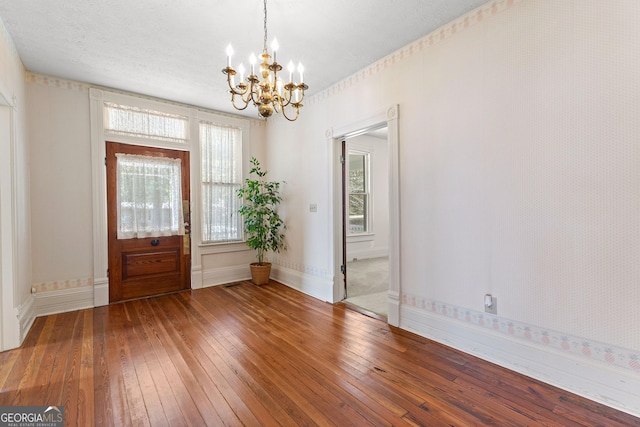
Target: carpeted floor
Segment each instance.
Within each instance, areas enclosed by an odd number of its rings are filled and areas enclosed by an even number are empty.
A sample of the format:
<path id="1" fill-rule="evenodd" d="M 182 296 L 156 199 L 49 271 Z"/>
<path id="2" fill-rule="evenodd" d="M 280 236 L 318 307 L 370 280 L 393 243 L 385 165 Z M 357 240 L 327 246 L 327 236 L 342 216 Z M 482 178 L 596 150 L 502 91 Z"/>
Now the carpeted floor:
<path id="1" fill-rule="evenodd" d="M 388 271 L 388 257 L 381 257 L 348 262 L 347 265 L 347 293 L 348 297 L 345 301 L 352 304 L 380 315 L 387 316 Z"/>

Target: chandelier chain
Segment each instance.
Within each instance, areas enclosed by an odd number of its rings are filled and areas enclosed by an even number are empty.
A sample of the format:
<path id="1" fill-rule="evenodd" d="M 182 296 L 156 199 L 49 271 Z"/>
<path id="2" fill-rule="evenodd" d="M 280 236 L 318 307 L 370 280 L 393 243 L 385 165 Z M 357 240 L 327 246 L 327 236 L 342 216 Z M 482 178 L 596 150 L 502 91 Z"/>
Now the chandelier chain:
<path id="1" fill-rule="evenodd" d="M 264 37 L 263 48 L 263 52 L 267 52 L 267 0 L 264 0 Z"/>

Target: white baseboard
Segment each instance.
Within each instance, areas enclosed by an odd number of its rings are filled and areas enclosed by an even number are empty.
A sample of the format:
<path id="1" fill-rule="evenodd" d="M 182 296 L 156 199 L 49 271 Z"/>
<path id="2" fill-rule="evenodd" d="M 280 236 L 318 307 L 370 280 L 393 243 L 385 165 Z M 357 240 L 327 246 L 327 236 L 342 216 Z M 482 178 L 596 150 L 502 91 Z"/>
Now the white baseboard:
<path id="1" fill-rule="evenodd" d="M 388 307 L 387 318 L 387 324 L 394 326 L 399 327 L 400 323 L 400 302 L 399 293 L 396 291 L 388 291 L 387 296 Z"/>
<path id="2" fill-rule="evenodd" d="M 640 400 L 637 395 L 640 388 L 640 377 L 632 371 L 606 365 L 587 359 L 583 360 L 571 354 L 566 354 L 554 349 L 508 337 L 503 334 L 460 321 L 426 311 L 403 305 L 401 309 L 400 327 L 412 332 L 509 369 L 603 404 L 636 416 L 640 416 Z"/>
<path id="3" fill-rule="evenodd" d="M 353 260 L 355 257 L 359 260 L 368 259 L 374 258 L 385 257 L 389 255 L 389 249 L 386 247 L 382 248 L 377 248 L 354 250 L 348 250 L 348 262 Z"/>
<path id="4" fill-rule="evenodd" d="M 202 267 L 200 266 L 192 266 L 191 273 L 191 289 L 199 289 L 203 287 L 203 276 Z"/>
<path id="5" fill-rule="evenodd" d="M 94 307 L 94 286 L 79 287 L 49 291 L 39 292 L 35 296 L 36 315 L 40 316 L 90 308 Z"/>
<path id="6" fill-rule="evenodd" d="M 274 264 L 272 267 L 271 278 L 299 291 L 323 301 L 333 302 L 333 282 L 329 280 L 300 272 L 289 268 Z"/>
<path id="7" fill-rule="evenodd" d="M 250 279 L 251 275 L 250 271 L 249 264 L 236 266 L 224 267 L 212 269 L 202 270 L 202 287 L 216 286 L 237 281 Z"/>
<path id="8" fill-rule="evenodd" d="M 17 309 L 18 313 L 19 335 L 20 344 L 23 342 L 25 338 L 37 316 L 36 309 L 35 298 L 30 294 L 26 301 L 21 305 Z"/>
<path id="9" fill-rule="evenodd" d="M 329 281 L 275 264 L 272 264 L 271 278 L 288 286 L 309 295 L 322 300 L 331 302 L 333 298 L 333 283 Z M 249 265 L 243 265 L 202 270 L 202 287 L 215 286 L 243 280 L 250 280 L 251 276 Z"/>
<path id="10" fill-rule="evenodd" d="M 94 283 L 93 287 L 94 291 L 94 306 L 97 307 L 101 306 L 105 306 L 109 304 L 109 285 L 108 278 L 104 277 L 106 278 L 94 279 Z"/>

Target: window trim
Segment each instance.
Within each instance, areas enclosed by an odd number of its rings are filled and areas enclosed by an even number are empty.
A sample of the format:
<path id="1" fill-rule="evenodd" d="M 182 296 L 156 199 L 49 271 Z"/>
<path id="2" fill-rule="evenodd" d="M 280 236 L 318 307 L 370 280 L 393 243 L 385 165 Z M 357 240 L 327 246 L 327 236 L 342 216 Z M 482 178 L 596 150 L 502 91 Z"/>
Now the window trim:
<path id="1" fill-rule="evenodd" d="M 243 225 L 243 221 L 240 222 L 239 235 L 238 239 L 222 241 L 203 241 L 203 228 L 204 206 L 202 192 L 204 183 L 201 175 L 202 169 L 202 155 L 198 155 L 198 179 L 200 199 L 198 206 L 200 212 L 199 225 L 199 246 L 202 248 L 224 245 L 229 246 L 238 243 L 242 243 L 246 249 Z M 203 124 L 214 126 L 239 130 L 241 135 L 240 147 L 241 151 L 241 157 L 240 161 L 241 175 L 239 185 L 242 185 L 247 175 L 248 162 L 245 162 L 245 145 L 244 129 L 241 127 L 222 124 L 200 119 L 198 122 L 198 150 L 201 150 L 202 141 L 200 141 L 200 126 Z"/>
<path id="2" fill-rule="evenodd" d="M 200 152 L 199 129 L 201 121 L 214 125 L 225 127 L 232 127 L 240 129 L 242 133 L 242 184 L 248 176 L 248 172 L 250 169 L 250 157 L 251 125 L 250 119 L 239 119 L 228 117 L 222 117 L 216 114 L 200 111 L 197 116 L 197 120 L 192 121 L 192 134 L 197 134 L 198 138 L 196 146 L 193 151 L 197 151 L 197 166 L 193 166 L 196 170 L 192 169 L 192 180 L 198 180 L 193 182 L 198 182 L 197 189 L 192 185 L 192 197 L 195 190 L 197 195 L 198 205 L 197 210 L 192 206 L 192 225 L 197 219 L 198 229 L 192 231 L 192 238 L 197 230 L 197 242 L 192 242 L 197 246 L 199 251 L 202 255 L 226 252 L 234 252 L 247 249 L 243 230 L 241 230 L 241 240 L 237 241 L 217 242 L 203 242 L 200 228 L 202 223 L 201 217 L 202 213 L 202 200 L 200 174 Z M 197 217 L 193 216 L 197 211 Z"/>

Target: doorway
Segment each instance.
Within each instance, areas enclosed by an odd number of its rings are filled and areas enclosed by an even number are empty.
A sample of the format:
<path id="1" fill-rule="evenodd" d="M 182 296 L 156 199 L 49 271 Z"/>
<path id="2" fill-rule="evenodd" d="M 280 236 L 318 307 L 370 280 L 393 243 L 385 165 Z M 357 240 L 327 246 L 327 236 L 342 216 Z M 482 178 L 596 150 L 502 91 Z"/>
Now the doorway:
<path id="1" fill-rule="evenodd" d="M 329 129 L 326 133 L 327 141 L 330 145 L 330 165 L 333 196 L 332 201 L 332 233 L 329 237 L 332 250 L 333 288 L 333 302 L 343 301 L 345 297 L 346 263 L 346 244 L 343 207 L 342 170 L 342 141 L 368 132 L 377 129 L 387 127 L 388 175 L 388 222 L 389 226 L 388 239 L 388 260 L 387 323 L 393 326 L 400 326 L 400 209 L 399 186 L 399 143 L 398 124 L 399 114 L 398 105 L 393 105 L 385 110 L 347 125 L 334 129 Z"/>
<path id="2" fill-rule="evenodd" d="M 190 218 L 189 152 L 117 143 L 106 142 L 107 188 L 108 261 L 109 269 L 109 303 L 183 290 L 190 288 L 190 236 L 189 232 Z"/>
<path id="3" fill-rule="evenodd" d="M 380 128 L 369 130 L 357 136 L 345 138 L 344 147 L 343 199 L 345 204 L 343 211 L 344 247 L 344 261 L 346 266 L 345 279 L 345 302 L 365 312 L 372 313 L 386 318 L 388 309 L 387 298 L 389 287 L 389 182 L 387 137 L 388 129 L 386 125 Z"/>

